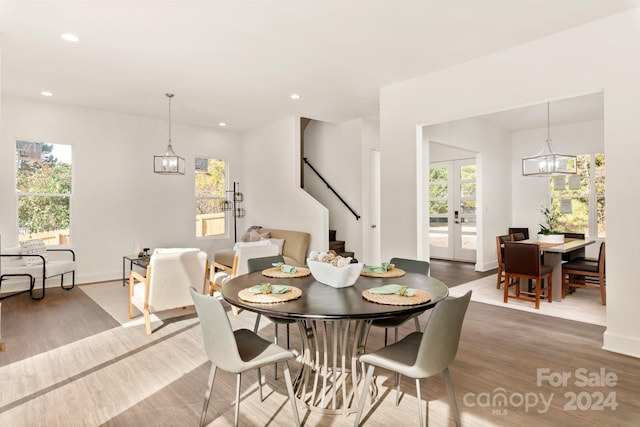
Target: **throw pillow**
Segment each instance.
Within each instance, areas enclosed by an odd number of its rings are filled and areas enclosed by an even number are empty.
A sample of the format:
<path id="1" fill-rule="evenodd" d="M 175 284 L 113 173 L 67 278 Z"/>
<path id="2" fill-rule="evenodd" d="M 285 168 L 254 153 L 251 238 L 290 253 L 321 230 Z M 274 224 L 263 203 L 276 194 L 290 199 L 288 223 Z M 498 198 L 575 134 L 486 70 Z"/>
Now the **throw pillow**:
<path id="1" fill-rule="evenodd" d="M 42 255 L 46 261 L 48 259 L 48 255 L 45 244 L 42 240 L 37 239 L 21 242 L 20 241 L 20 246 L 22 255 Z M 33 256 L 23 256 L 22 258 L 26 266 L 41 265 L 42 263 L 42 258 Z"/>
<path id="2" fill-rule="evenodd" d="M 256 230 L 252 230 L 249 235 L 249 241 L 251 242 L 260 241 L 262 237 L 263 238 L 269 238 L 270 236 L 270 232 L 262 233 L 260 233 Z"/>
<path id="3" fill-rule="evenodd" d="M 250 235 L 251 231 L 259 229 L 263 227 L 254 225 L 250 227 L 241 235 L 240 241 L 245 242 L 249 242 L 250 240 Z"/>
<path id="4" fill-rule="evenodd" d="M 282 255 L 283 251 L 283 247 L 285 242 L 285 239 L 267 238 L 261 238 L 261 241 L 268 241 L 277 246 L 278 246 L 278 255 Z"/>

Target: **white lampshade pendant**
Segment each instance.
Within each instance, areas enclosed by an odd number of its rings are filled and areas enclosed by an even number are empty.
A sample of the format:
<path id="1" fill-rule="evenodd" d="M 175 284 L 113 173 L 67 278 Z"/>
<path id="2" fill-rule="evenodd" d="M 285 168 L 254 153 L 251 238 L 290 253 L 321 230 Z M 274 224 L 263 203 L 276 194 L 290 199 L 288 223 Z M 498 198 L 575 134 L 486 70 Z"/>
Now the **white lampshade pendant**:
<path id="1" fill-rule="evenodd" d="M 177 155 L 173 150 L 171 138 L 171 100 L 174 94 L 167 93 L 166 95 L 169 100 L 169 137 L 167 149 L 164 154 L 157 156 L 154 155 L 154 173 L 166 175 L 185 175 L 185 159 Z"/>

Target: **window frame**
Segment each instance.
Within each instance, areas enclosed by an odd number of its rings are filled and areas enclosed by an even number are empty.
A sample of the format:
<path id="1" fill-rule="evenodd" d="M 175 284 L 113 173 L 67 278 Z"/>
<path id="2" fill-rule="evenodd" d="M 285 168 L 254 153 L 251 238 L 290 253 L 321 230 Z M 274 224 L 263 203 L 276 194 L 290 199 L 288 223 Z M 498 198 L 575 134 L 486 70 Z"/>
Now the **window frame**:
<path id="1" fill-rule="evenodd" d="M 194 205 L 196 226 L 195 235 L 195 239 L 225 239 L 229 238 L 230 229 L 229 212 L 221 209 L 221 213 L 223 213 L 224 226 L 223 227 L 224 231 L 220 234 L 202 235 L 198 235 L 198 211 L 199 201 L 206 200 L 219 201 L 218 205 L 221 206 L 223 201 L 227 199 L 227 185 L 229 178 L 229 161 L 207 155 L 196 155 L 194 161 Z M 223 162 L 224 166 L 223 196 L 199 196 L 197 189 L 197 177 L 199 173 L 197 164 L 199 159 L 205 159 Z"/>
<path id="2" fill-rule="evenodd" d="M 17 236 L 17 241 L 21 242 L 39 238 L 43 240 L 47 246 L 69 246 L 72 242 L 73 206 L 73 175 L 74 171 L 73 162 L 73 145 L 60 143 L 36 141 L 30 139 L 20 138 L 15 138 L 14 184 L 15 194 L 16 224 L 15 228 Z M 18 146 L 20 142 L 30 144 L 39 144 L 51 146 L 61 146 L 68 147 L 69 153 L 69 164 L 63 161 L 60 163 L 69 165 L 69 188 L 68 192 L 51 193 L 52 192 L 30 192 L 19 189 L 19 179 L 18 174 L 20 170 L 19 165 L 20 158 Z M 29 198 L 31 197 L 57 197 L 68 200 L 68 216 L 67 220 L 68 224 L 67 233 L 65 242 L 60 242 L 60 237 L 65 234 L 60 234 L 57 242 L 51 243 L 47 237 L 37 235 L 47 232 L 37 232 L 21 233 L 20 218 L 21 198 Z M 30 159 L 43 164 L 42 154 L 39 159 Z M 55 151 L 52 147 L 51 155 L 55 155 Z M 56 230 L 60 232 L 65 230 Z M 37 236 L 33 237 L 34 233 Z M 21 237 L 26 236 L 26 238 Z"/>
<path id="3" fill-rule="evenodd" d="M 553 196 L 553 189 L 554 185 L 553 181 L 555 177 L 551 176 L 549 179 L 548 192 L 549 206 L 554 206 L 552 201 L 556 200 L 563 201 L 561 200 L 587 199 L 587 216 L 585 237 L 596 239 L 602 239 L 606 238 L 606 217 L 603 223 L 603 234 L 599 235 L 598 218 L 598 201 L 603 199 L 606 207 L 606 158 L 604 152 L 593 152 L 576 155 L 579 157 L 584 156 L 589 156 L 589 168 L 588 173 L 589 179 L 588 183 L 589 189 L 588 194 L 586 191 L 576 195 L 569 195 Z M 605 190 L 599 195 L 597 185 L 597 171 L 596 158 L 599 154 L 604 158 L 603 179 L 605 183 Z M 560 230 L 569 232 L 573 230 Z"/>

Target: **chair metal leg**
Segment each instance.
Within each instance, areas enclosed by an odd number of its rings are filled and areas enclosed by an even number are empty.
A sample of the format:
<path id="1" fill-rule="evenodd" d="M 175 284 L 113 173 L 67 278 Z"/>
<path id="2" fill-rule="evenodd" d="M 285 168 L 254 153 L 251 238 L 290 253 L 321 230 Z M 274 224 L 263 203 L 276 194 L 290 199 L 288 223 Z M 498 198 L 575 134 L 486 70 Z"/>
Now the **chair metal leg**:
<path id="1" fill-rule="evenodd" d="M 259 313 L 258 312 L 256 319 L 253 332 L 256 333 L 258 332 L 260 322 L 261 318 L 261 314 Z"/>
<path id="2" fill-rule="evenodd" d="M 207 388 L 205 392 L 205 396 L 203 406 L 200 422 L 201 427 L 205 425 L 206 414 L 209 404 L 216 372 L 216 366 L 212 364 L 209 375 L 207 384 Z"/>
<path id="3" fill-rule="evenodd" d="M 424 421 L 422 409 L 422 403 L 420 385 L 420 380 L 416 378 L 416 394 L 418 406 L 419 422 L 420 427 L 424 427 Z"/>
<path id="4" fill-rule="evenodd" d="M 395 375 L 396 395 L 396 400 L 395 405 L 397 406 L 399 405 L 400 395 L 400 374 L 396 372 Z"/>
<path id="5" fill-rule="evenodd" d="M 358 403 L 358 408 L 354 423 L 354 426 L 357 427 L 359 426 L 360 421 L 364 408 L 369 389 L 372 379 L 375 367 L 372 365 L 370 365 L 367 370 L 367 372 L 363 386 L 362 393 L 360 399 Z"/>
<path id="6" fill-rule="evenodd" d="M 387 344 L 388 330 L 388 329 L 389 328 L 385 328 L 384 331 L 384 345 L 386 348 Z"/>
<path id="7" fill-rule="evenodd" d="M 419 316 L 416 315 L 414 318 L 414 323 L 416 328 L 416 332 L 421 332 L 421 328 L 419 320 Z"/>
<path id="8" fill-rule="evenodd" d="M 290 324 L 288 323 L 286 324 L 287 342 L 287 349 L 290 349 Z"/>
<path id="9" fill-rule="evenodd" d="M 235 398 L 236 402 L 235 409 L 235 418 L 234 427 L 238 427 L 239 415 L 240 394 L 241 380 L 241 374 L 237 374 L 236 396 Z"/>
<path id="10" fill-rule="evenodd" d="M 278 329 L 278 324 L 276 323 L 274 323 L 274 330 L 275 328 L 274 337 L 274 342 L 277 346 L 279 343 Z M 278 366 L 276 362 L 274 365 L 274 379 L 277 380 L 278 378 Z"/>
<path id="11" fill-rule="evenodd" d="M 259 368 L 257 369 L 258 375 L 259 393 L 259 397 L 261 402 L 263 402 L 264 401 L 263 396 L 262 384 L 262 379 L 261 368 Z"/>
<path id="12" fill-rule="evenodd" d="M 288 364 L 285 360 L 284 375 L 290 402 L 291 402 L 293 414 L 296 427 L 300 427 L 300 423 L 299 416 L 296 404 L 296 398 L 294 392 Z"/>
<path id="13" fill-rule="evenodd" d="M 443 374 L 449 397 L 454 415 L 455 422 L 457 427 L 460 427 L 461 425 L 458 408 L 456 403 L 455 394 L 450 373 L 448 367 L 443 371 Z"/>

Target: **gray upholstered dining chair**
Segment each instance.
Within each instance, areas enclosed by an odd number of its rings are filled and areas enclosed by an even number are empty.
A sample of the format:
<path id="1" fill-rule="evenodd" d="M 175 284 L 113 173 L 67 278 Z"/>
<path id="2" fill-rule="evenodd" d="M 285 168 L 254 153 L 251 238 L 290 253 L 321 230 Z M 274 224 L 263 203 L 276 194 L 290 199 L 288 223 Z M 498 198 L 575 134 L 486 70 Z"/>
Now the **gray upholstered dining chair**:
<path id="1" fill-rule="evenodd" d="M 420 389 L 420 379 L 428 378 L 443 372 L 443 374 L 456 424 L 460 427 L 460 419 L 453 386 L 448 366 L 455 358 L 457 351 L 463 322 L 472 292 L 468 291 L 464 296 L 443 300 L 437 304 L 428 320 L 424 332 L 413 332 L 398 342 L 382 348 L 372 353 L 360 356 L 359 361 L 368 366 L 355 420 L 354 426 L 358 426 L 363 413 L 375 367 L 380 367 L 400 374 L 415 379 L 420 425 L 422 427 L 424 422 Z"/>
<path id="2" fill-rule="evenodd" d="M 419 315 L 424 312 L 419 312 L 412 315 L 402 316 L 397 316 L 386 319 L 377 319 L 372 322 L 372 326 L 381 327 L 385 328 L 384 343 L 386 347 L 387 344 L 388 328 L 394 328 L 396 342 L 398 339 L 398 329 L 400 325 L 412 318 L 414 319 L 416 331 L 420 331 Z M 426 275 L 428 275 L 430 266 L 429 262 L 425 261 L 401 258 L 397 258 L 393 257 L 390 261 L 391 264 L 409 273 L 416 273 Z"/>
<path id="3" fill-rule="evenodd" d="M 204 426 L 217 368 L 237 375 L 235 403 L 235 426 L 238 426 L 241 378 L 241 374 L 249 370 L 258 369 L 258 376 L 261 402 L 262 394 L 260 368 L 269 365 L 281 362 L 285 363 L 284 373 L 289 399 L 291 403 L 295 425 L 300 426 L 295 397 L 288 366 L 287 361 L 296 357 L 293 353 L 281 347 L 264 340 L 253 332 L 246 329 L 233 330 L 226 313 L 220 301 L 216 298 L 198 293 L 195 289 L 191 287 L 190 291 L 201 325 L 206 352 L 212 363 L 207 385 L 200 422 L 200 426 Z"/>
<path id="4" fill-rule="evenodd" d="M 281 255 L 275 255 L 271 256 L 247 259 L 248 269 L 248 273 L 260 271 L 271 268 L 274 263 L 284 262 L 284 257 Z M 295 320 L 291 319 L 282 319 L 269 316 L 265 316 L 274 323 L 274 343 L 279 345 L 279 339 L 278 328 L 279 324 L 286 324 L 287 348 L 290 348 L 290 340 L 289 336 L 290 330 L 290 324 L 295 323 Z M 254 327 L 254 333 L 258 332 L 260 322 L 262 315 L 258 312 Z M 277 365 L 274 368 L 274 376 L 276 380 L 278 375 Z"/>

